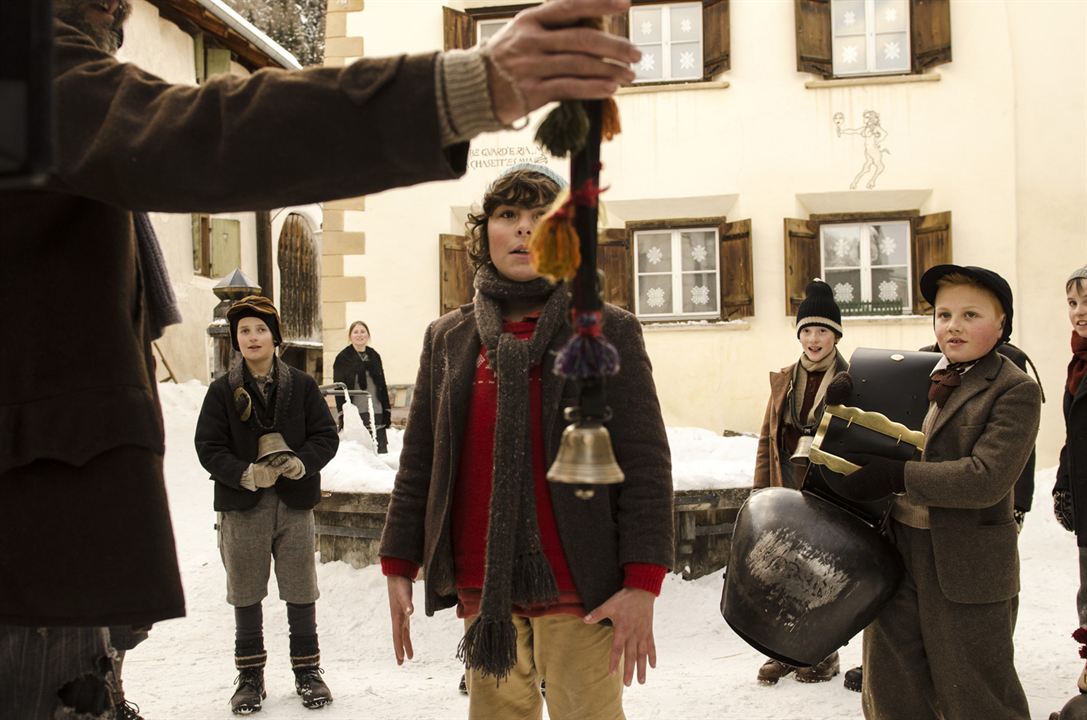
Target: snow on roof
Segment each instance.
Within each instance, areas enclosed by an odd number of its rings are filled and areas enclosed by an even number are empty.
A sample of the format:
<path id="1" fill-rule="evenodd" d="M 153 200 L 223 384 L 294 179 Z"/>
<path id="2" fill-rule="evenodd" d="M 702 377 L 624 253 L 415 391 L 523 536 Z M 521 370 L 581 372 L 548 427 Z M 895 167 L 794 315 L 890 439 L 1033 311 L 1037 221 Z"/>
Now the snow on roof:
<path id="1" fill-rule="evenodd" d="M 292 54 L 239 14 L 222 0 L 196 0 L 197 3 L 213 14 L 274 60 L 285 68 L 298 69 L 302 67 L 298 60 Z"/>

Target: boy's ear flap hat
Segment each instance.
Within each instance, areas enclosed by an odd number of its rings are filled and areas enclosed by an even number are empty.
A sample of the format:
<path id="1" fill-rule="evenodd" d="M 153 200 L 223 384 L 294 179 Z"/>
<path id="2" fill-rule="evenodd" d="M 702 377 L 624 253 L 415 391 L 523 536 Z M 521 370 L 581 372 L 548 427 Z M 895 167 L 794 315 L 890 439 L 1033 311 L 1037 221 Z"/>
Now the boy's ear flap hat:
<path id="1" fill-rule="evenodd" d="M 1003 330 L 999 345 L 1008 342 L 1011 333 L 1013 314 L 1013 297 L 1011 289 L 1006 280 L 994 271 L 974 266 L 960 266 L 952 264 L 944 264 L 931 267 L 923 274 L 919 283 L 922 295 L 929 304 L 935 306 L 939 280 L 950 274 L 962 274 L 975 280 L 995 295 L 1000 303 L 1005 316 Z"/>
<path id="2" fill-rule="evenodd" d="M 249 295 L 236 302 L 227 312 L 227 318 L 229 323 L 231 344 L 234 350 L 240 351 L 237 339 L 238 325 L 241 319 L 248 317 L 258 318 L 265 322 L 271 332 L 276 346 L 282 343 L 278 310 L 267 298 L 257 295 Z"/>
<path id="3" fill-rule="evenodd" d="M 821 279 L 815 278 L 805 288 L 805 298 L 798 309 L 796 324 L 797 338 L 804 327 L 813 326 L 824 327 L 831 330 L 839 339 L 844 335 L 841 323 L 841 311 L 834 298 L 832 288 Z"/>

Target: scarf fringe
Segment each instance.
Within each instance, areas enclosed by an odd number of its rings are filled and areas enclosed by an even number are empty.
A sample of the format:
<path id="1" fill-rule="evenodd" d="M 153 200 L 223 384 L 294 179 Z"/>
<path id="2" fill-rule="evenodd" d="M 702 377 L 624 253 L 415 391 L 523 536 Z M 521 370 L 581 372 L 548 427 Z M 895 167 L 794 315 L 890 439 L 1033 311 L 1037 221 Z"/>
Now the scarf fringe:
<path id="1" fill-rule="evenodd" d="M 558 601 L 559 594 L 554 574 L 544 553 L 531 553 L 519 557 L 514 563 L 511 591 L 511 598 L 514 603 L 527 606 L 550 606 Z"/>
<path id="2" fill-rule="evenodd" d="M 459 644 L 456 657 L 469 668 L 477 671 L 486 676 L 493 676 L 500 681 L 508 676 L 516 663 L 517 648 L 516 643 L 517 631 L 509 617 L 498 619 L 480 616 L 468 629 Z"/>

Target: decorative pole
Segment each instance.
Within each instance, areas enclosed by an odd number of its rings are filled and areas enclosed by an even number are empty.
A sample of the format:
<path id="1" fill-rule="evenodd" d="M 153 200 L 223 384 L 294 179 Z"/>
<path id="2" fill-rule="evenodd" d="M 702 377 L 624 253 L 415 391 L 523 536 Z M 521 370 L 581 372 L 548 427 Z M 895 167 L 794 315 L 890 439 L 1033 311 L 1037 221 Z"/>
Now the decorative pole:
<path id="1" fill-rule="evenodd" d="M 601 101 L 563 102 L 542 122 L 536 139 L 553 154 L 561 157 L 571 152 L 571 191 L 561 194 L 533 233 L 529 247 L 535 268 L 551 280 L 571 279 L 571 322 L 575 333 L 556 358 L 554 372 L 578 382 L 578 404 L 566 409 L 565 418 L 572 423 L 564 431 L 556 459 L 546 475 L 550 481 L 580 485 L 576 496 L 587 500 L 595 495 L 594 485 L 621 483 L 624 476 L 615 460 L 605 423 L 612 417 L 606 400 L 605 379 L 619 371 L 619 354 L 603 334 L 603 306 L 599 274 L 596 268 L 600 159 L 601 138 L 609 139 L 619 132 L 618 111 L 613 99 Z"/>

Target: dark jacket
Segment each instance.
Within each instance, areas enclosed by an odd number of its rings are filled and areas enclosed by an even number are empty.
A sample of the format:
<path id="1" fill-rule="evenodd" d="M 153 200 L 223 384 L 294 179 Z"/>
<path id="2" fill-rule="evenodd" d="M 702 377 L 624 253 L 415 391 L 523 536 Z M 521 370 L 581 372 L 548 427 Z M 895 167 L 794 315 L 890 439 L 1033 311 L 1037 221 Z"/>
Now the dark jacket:
<path id="1" fill-rule="evenodd" d="M 1070 489 L 1073 497 L 1075 530 L 1079 547 L 1087 547 L 1087 377 L 1085 377 L 1074 395 L 1065 388 L 1063 399 L 1063 407 L 1066 429 L 1066 440 L 1061 450 L 1056 482 L 1054 490 L 1063 489 Z"/>
<path id="2" fill-rule="evenodd" d="M 577 499 L 572 485 L 549 483 L 560 539 L 578 592 L 586 608 L 596 607 L 622 587 L 624 564 L 632 562 L 672 566 L 673 545 L 671 464 L 667 438 L 638 319 L 628 312 L 606 304 L 603 331 L 620 352 L 621 372 L 607 381 L 607 398 L 614 417 L 607 425 L 617 460 L 626 477 L 622 484 L 602 486 L 590 500 Z M 441 316 L 428 327 L 404 438 L 404 446 L 381 541 L 380 555 L 412 561 L 423 566 L 425 581 L 425 608 L 428 615 L 457 603 L 450 526 L 452 495 L 480 345 L 478 330 L 472 304 Z M 572 334 L 568 326 L 557 334 L 543 360 L 542 406 L 546 465 L 553 462 L 564 427 L 563 409 L 576 403 L 576 384 L 552 373 L 554 354 Z"/>
<path id="3" fill-rule="evenodd" d="M 335 357 L 333 369 L 333 382 L 344 382 L 350 390 L 357 386 L 364 391 L 368 387 L 366 377 L 367 373 L 373 379 L 377 392 L 377 396 L 374 401 L 379 402 L 384 413 L 391 413 L 389 397 L 381 356 L 371 347 L 367 347 L 366 352 L 370 362 L 363 362 L 352 345 L 348 345 Z M 341 393 L 336 398 L 337 411 L 341 411 L 345 401 Z"/>
<path id="4" fill-rule="evenodd" d="M 938 415 L 926 440 L 924 461 L 906 462 L 904 475 L 906 494 L 912 502 L 928 506 L 931 537 L 937 578 L 944 595 L 953 602 L 972 604 L 999 602 L 1011 599 L 1019 592 L 1018 530 L 1013 517 L 1013 490 L 1035 442 L 1040 418 L 1040 393 L 1038 384 L 1002 355 L 991 352 L 969 370 Z"/>
<path id="5" fill-rule="evenodd" d="M 143 524 L 125 519 L 117 533 L 102 525 L 108 540 L 92 543 L 68 542 L 65 557 L 71 582 L 62 586 L 56 573 L 20 573 L 0 579 L 30 596 L 52 596 L 49 606 L 38 604 L 32 622 L 45 625 L 51 619 L 85 625 L 144 624 L 181 614 L 183 603 L 162 475 L 163 427 L 157 395 L 143 277 L 140 273 L 132 211 L 199 212 L 246 211 L 367 194 L 391 187 L 460 176 L 465 170 L 467 143 L 443 150 L 435 99 L 435 54 L 365 59 L 343 68 L 315 68 L 297 72 L 263 70 L 247 78 L 219 74 L 200 85 L 173 85 L 99 50 L 84 33 L 56 22 L 53 62 L 56 117 L 56 171 L 44 188 L 0 191 L 0 267 L 5 339 L 17 338 L 21 349 L 0 351 L 0 506 L 49 508 L 48 517 L 26 512 L 10 517 L 0 538 L 0 558 L 23 552 L 45 534 L 70 539 L 61 531 L 101 506 L 100 497 L 121 498 L 128 507 L 143 508 Z M 39 466 L 80 468 L 56 502 L 45 482 L 16 482 L 16 473 L 41 478 Z M 21 612 L 0 601 L 4 622 L 18 622 Z M 132 481 L 118 487 L 116 467 L 127 464 Z M 51 330 L 60 318 L 75 318 L 62 334 Z M 140 466 L 133 467 L 131 448 L 142 449 Z M 87 606 L 104 608 L 89 617 Z"/>
<path id="6" fill-rule="evenodd" d="M 142 332 L 146 312 L 131 211 L 196 212 L 249 211 L 367 194 L 387 188 L 456 177 L 464 173 L 467 144 L 442 150 L 435 99 L 435 54 L 366 59 L 343 68 L 315 68 L 294 72 L 265 69 L 247 78 L 222 73 L 199 85 L 171 85 L 131 64 L 118 63 L 80 32 L 58 22 L 55 59 L 58 171 L 44 190 L 0 191 L 0 215 L 10 236 L 0 243 L 0 282 L 5 298 L 5 336 L 25 339 L 27 352 L 0 352 L 0 471 L 44 457 L 79 464 L 109 448 L 133 444 L 163 453 L 163 436 L 148 340 Z M 62 335 L 42 331 L 77 308 L 82 321 Z M 71 347 L 80 347 L 81 362 L 71 364 Z M 65 292 L 41 293 L 42 282 Z M 402 122 L 408 107 L 413 121 Z"/>
<path id="7" fill-rule="evenodd" d="M 1022 472 L 1015 485 L 1014 496 L 1014 507 L 1025 511 L 1031 511 L 1035 484 L 1036 451 L 1032 445 L 1030 456 Z M 1030 361 L 1026 353 L 1016 346 L 1010 343 L 1002 343 L 996 347 L 998 352 L 1011 360 L 1026 374 Z M 919 349 L 926 352 L 941 352 L 936 344 Z"/>
<path id="8" fill-rule="evenodd" d="M 286 505 L 298 509 L 312 509 L 320 499 L 320 471 L 334 456 L 338 447 L 337 427 L 313 377 L 278 360 L 278 373 L 288 372 L 289 376 L 276 383 L 265 403 L 243 361 L 231 372 L 244 375 L 243 385 L 253 402 L 253 413 L 260 413 L 266 426 L 273 426 L 306 467 L 306 474 L 302 479 L 279 478 L 274 488 L 261 488 L 254 492 L 241 487 L 240 480 L 243 473 L 257 457 L 259 439 L 266 431 L 261 429 L 253 416 L 243 422 L 234 402 L 230 374 L 220 377 L 209 386 L 197 423 L 195 437 L 196 450 L 201 463 L 215 481 L 214 506 L 215 511 L 246 510 L 258 505 L 260 494 L 274 489 Z M 285 401 L 288 405 L 280 410 L 280 423 L 272 424 L 276 405 Z"/>

